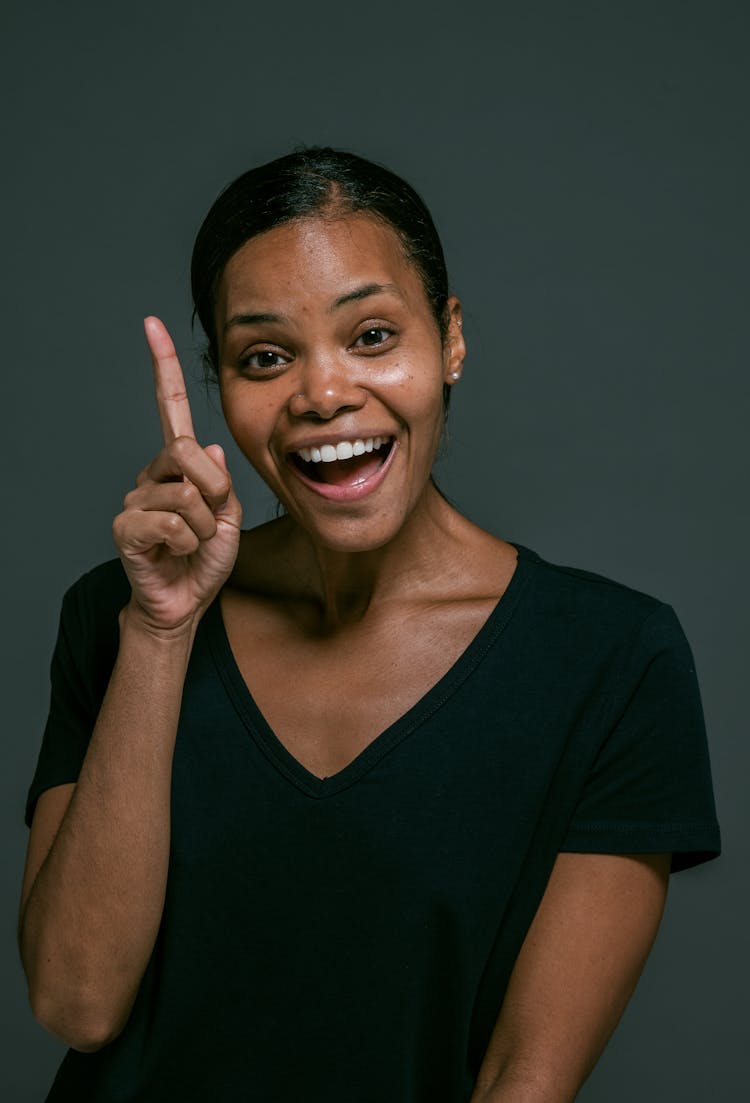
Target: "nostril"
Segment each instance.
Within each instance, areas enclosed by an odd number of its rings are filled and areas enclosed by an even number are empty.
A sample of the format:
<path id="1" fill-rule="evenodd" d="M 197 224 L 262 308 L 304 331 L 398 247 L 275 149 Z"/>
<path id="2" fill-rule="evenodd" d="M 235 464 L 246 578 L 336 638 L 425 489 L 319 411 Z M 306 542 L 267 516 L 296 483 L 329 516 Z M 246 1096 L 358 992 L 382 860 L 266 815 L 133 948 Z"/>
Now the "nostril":
<path id="1" fill-rule="evenodd" d="M 298 377 L 296 382 L 299 389 L 290 397 L 288 405 L 291 414 L 296 417 L 328 421 L 338 413 L 361 409 L 367 398 L 366 392 L 348 377 L 316 377 L 312 374 L 308 376 Z"/>

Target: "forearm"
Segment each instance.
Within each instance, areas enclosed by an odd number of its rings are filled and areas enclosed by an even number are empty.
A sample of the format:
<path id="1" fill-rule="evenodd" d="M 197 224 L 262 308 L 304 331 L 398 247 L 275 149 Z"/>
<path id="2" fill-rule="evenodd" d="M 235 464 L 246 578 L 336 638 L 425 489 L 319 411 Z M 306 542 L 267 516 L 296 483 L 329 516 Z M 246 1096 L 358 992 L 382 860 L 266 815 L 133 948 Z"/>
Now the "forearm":
<path id="1" fill-rule="evenodd" d="M 500 1074 L 495 1081 L 482 1087 L 478 1084 L 469 1103 L 571 1103 L 575 1100 L 576 1092 L 564 1084 L 543 1076 L 536 1076 L 522 1071 L 509 1069 L 504 1074 Z"/>
<path id="2" fill-rule="evenodd" d="M 182 693 L 192 637 L 158 638 L 141 630 L 125 611 L 121 618 L 120 650 L 76 788 L 53 844 L 36 877 L 23 908 L 20 925 L 20 946 L 34 1012 L 47 1028 L 78 1048 L 93 1048 L 121 1029 L 129 1012 L 155 940 L 163 907 L 169 855 L 171 768 Z"/>
<path id="3" fill-rule="evenodd" d="M 557 858 L 546 889 L 516 961 L 479 1073 L 470 1103 L 572 1103 L 602 1053 L 634 989 L 658 929 L 666 895 L 670 863 L 670 854 L 628 855 L 561 853 Z"/>

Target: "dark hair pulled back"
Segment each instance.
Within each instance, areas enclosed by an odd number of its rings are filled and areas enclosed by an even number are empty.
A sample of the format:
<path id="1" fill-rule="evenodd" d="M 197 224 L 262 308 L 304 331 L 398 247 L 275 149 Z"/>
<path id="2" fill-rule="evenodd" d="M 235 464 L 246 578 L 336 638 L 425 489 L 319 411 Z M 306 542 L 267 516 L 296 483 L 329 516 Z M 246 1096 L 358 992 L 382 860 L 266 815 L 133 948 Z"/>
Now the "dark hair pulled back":
<path id="1" fill-rule="evenodd" d="M 426 204 L 410 185 L 388 169 L 352 153 L 327 147 L 310 147 L 296 151 L 244 173 L 223 190 L 210 209 L 197 234 L 191 262 L 191 281 L 194 309 L 208 340 L 203 362 L 209 377 L 216 378 L 218 357 L 215 311 L 216 290 L 223 270 L 234 253 L 250 239 L 286 222 L 317 214 L 344 215 L 357 212 L 369 214 L 395 230 L 407 258 L 418 274 L 443 341 L 447 330 L 446 305 L 448 294 L 447 274 L 441 242 Z M 443 388 L 446 407 L 451 388 Z"/>

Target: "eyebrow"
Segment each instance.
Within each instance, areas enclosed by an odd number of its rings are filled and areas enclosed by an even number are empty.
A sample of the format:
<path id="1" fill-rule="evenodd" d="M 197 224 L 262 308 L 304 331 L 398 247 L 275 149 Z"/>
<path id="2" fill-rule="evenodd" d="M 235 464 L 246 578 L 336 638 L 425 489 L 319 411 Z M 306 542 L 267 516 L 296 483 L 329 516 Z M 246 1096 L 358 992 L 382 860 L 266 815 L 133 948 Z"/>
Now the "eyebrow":
<path id="1" fill-rule="evenodd" d="M 353 290 L 339 297 L 334 301 L 329 309 L 331 313 L 338 308 L 350 302 L 357 301 L 373 295 L 390 292 L 396 294 L 399 298 L 403 299 L 403 295 L 399 288 L 393 283 L 369 283 Z"/>
<path id="2" fill-rule="evenodd" d="M 238 313 L 229 318 L 225 324 L 224 328 L 224 332 L 233 327 L 265 323 L 282 323 L 288 320 L 282 315 L 271 313 L 263 312 L 261 313 Z"/>
<path id="3" fill-rule="evenodd" d="M 370 283 L 361 286 L 336 298 L 329 308 L 329 314 L 342 306 L 374 295 L 391 292 L 403 300 L 403 295 L 399 288 L 393 283 Z M 286 317 L 277 313 L 259 312 L 257 313 L 238 313 L 229 318 L 224 327 L 224 333 L 234 327 L 273 323 L 284 323 L 288 321 Z"/>

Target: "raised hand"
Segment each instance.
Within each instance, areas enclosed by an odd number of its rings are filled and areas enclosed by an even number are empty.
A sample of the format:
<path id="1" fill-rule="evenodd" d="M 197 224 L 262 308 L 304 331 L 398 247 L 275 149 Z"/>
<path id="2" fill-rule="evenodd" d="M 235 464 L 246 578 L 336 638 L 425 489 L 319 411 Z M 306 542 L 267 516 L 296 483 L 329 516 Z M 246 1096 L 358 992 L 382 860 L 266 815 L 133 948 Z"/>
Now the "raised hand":
<path id="1" fill-rule="evenodd" d="M 113 520 L 114 539 L 132 587 L 130 609 L 149 629 L 168 632 L 192 626 L 222 586 L 235 564 L 239 542 L 242 509 L 234 492 L 221 446 L 213 444 L 202 448 L 196 440 L 183 375 L 171 337 L 159 318 L 147 317 L 144 326 L 154 368 L 157 402 L 164 438 L 164 448 L 138 476 L 135 489 L 126 496 L 123 511 Z"/>

